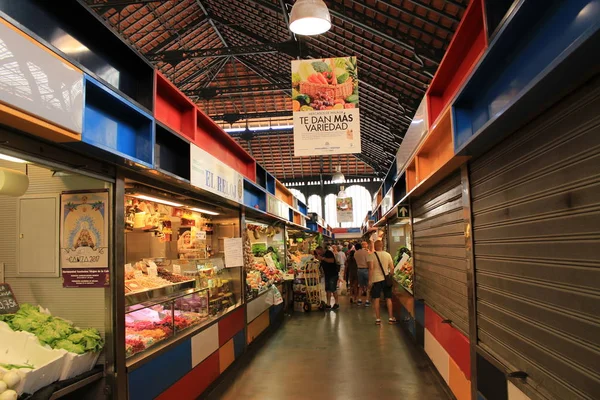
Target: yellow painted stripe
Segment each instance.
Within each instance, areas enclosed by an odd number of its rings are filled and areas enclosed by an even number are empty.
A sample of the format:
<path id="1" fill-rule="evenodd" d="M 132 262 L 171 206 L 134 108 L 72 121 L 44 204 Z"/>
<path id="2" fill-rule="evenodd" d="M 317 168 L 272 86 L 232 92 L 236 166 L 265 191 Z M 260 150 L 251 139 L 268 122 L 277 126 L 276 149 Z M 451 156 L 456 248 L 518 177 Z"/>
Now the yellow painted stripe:
<path id="1" fill-rule="evenodd" d="M 466 378 L 464 374 L 460 368 L 452 358 L 449 358 L 449 385 L 457 400 L 471 400 L 471 385 L 470 381 Z"/>
<path id="2" fill-rule="evenodd" d="M 233 339 L 231 339 L 220 348 L 219 347 L 219 352 L 220 372 L 221 374 L 232 364 L 235 359 L 234 346 Z"/>
<path id="3" fill-rule="evenodd" d="M 249 344 L 253 341 L 268 327 L 270 322 L 269 319 L 269 309 L 255 319 L 248 325 L 247 332 L 247 343 Z"/>
<path id="4" fill-rule="evenodd" d="M 81 135 L 57 126 L 46 121 L 4 104 L 0 102 L 0 123 L 37 136 L 56 142 L 75 142 L 81 140 Z"/>

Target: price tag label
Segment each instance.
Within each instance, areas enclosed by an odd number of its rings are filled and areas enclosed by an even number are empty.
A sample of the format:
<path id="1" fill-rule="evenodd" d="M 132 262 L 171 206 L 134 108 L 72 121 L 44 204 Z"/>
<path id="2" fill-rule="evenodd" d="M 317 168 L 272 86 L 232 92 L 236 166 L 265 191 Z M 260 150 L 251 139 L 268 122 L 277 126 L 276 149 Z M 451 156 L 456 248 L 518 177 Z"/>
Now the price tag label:
<path id="1" fill-rule="evenodd" d="M 207 236 L 205 231 L 197 231 L 196 234 L 196 240 L 206 240 L 206 236 Z"/>
<path id="2" fill-rule="evenodd" d="M 143 275 L 142 271 L 137 270 L 135 271 L 134 272 L 134 277 L 135 279 L 139 279 L 143 277 Z"/>
<path id="3" fill-rule="evenodd" d="M 174 264 L 173 267 L 173 274 L 181 275 L 181 266 L 179 265 Z"/>
<path id="4" fill-rule="evenodd" d="M 158 275 L 157 270 L 157 266 L 155 265 L 147 268 L 147 270 L 148 276 L 155 277 Z"/>
<path id="5" fill-rule="evenodd" d="M 133 271 L 133 268 L 131 263 L 127 263 L 126 265 L 125 263 L 125 272 L 128 273 Z"/>
<path id="6" fill-rule="evenodd" d="M 152 268 L 157 269 L 157 266 L 155 262 L 151 260 L 148 260 L 147 263 L 151 269 Z"/>
<path id="7" fill-rule="evenodd" d="M 11 288 L 8 284 L 0 283 L 0 314 L 11 314 L 15 313 L 19 310 L 19 306 L 14 295 Z"/>

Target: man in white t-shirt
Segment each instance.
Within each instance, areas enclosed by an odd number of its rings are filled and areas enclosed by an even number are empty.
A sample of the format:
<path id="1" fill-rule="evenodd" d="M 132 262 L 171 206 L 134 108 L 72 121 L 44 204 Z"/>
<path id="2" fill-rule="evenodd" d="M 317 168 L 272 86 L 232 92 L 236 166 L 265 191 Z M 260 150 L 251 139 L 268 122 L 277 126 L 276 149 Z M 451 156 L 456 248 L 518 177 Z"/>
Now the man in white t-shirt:
<path id="1" fill-rule="evenodd" d="M 370 255 L 369 264 L 369 284 L 371 297 L 374 301 L 377 326 L 381 324 L 380 313 L 380 299 L 382 291 L 386 300 L 387 309 L 389 314 L 388 323 L 393 324 L 397 322 L 393 314 L 392 301 L 392 287 L 387 285 L 385 279 L 385 275 L 393 273 L 394 266 L 392 256 L 387 252 L 383 250 L 383 243 L 380 239 L 374 242 L 375 251 Z"/>
<path id="2" fill-rule="evenodd" d="M 343 283 L 343 277 L 345 276 L 346 260 L 346 254 L 342 251 L 343 247 L 344 246 L 340 245 L 335 246 L 333 247 L 337 247 L 337 251 L 335 254 L 336 264 L 338 265 L 339 275 L 341 279 L 342 277 L 342 282 L 339 283 Z"/>

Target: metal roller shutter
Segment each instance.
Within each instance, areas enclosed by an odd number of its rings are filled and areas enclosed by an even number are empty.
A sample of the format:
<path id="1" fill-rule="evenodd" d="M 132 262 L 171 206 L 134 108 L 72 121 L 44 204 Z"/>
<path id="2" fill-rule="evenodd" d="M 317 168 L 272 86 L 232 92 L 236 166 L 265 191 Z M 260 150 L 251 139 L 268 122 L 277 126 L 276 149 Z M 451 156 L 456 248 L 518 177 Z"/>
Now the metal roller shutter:
<path id="1" fill-rule="evenodd" d="M 465 231 L 465 223 L 463 218 L 462 190 L 460 172 L 451 176 L 411 203 L 411 208 L 413 217 L 415 273 L 415 296 L 422 299 L 443 317 L 451 320 L 452 324 L 468 336 L 469 329 L 468 322 L 467 272 L 467 264 L 464 235 Z"/>
<path id="2" fill-rule="evenodd" d="M 478 345 L 503 363 L 511 371 L 523 371 L 528 375 L 524 387 L 543 397 L 562 399 L 600 399 L 600 78 L 595 78 L 470 165 L 477 306 Z"/>

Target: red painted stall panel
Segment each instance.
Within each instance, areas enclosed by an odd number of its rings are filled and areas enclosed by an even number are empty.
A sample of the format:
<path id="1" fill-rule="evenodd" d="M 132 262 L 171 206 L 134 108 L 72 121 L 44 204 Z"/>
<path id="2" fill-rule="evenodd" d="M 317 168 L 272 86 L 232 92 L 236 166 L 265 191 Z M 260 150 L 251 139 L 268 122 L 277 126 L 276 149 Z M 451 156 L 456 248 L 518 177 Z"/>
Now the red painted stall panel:
<path id="1" fill-rule="evenodd" d="M 196 106 L 164 76 L 156 71 L 155 94 L 155 118 L 163 124 L 191 140 L 194 140 L 196 125 Z"/>
<path id="2" fill-rule="evenodd" d="M 474 0 L 468 7 L 444 56 L 426 94 L 428 113 L 428 119 L 429 127 L 433 126 L 442 112 L 451 101 L 464 81 L 483 54 L 487 46 L 487 36 L 485 26 L 485 18 L 483 6 L 483 0 Z"/>
<path id="3" fill-rule="evenodd" d="M 194 142 L 196 145 L 220 160 L 252 181 L 256 183 L 256 166 L 255 161 L 236 141 L 208 116 L 197 108 L 197 122 Z"/>
<path id="4" fill-rule="evenodd" d="M 443 324 L 442 319 L 438 314 L 425 304 L 425 328 L 430 332 L 446 351 L 463 372 L 469 380 L 471 376 L 470 363 L 470 348 L 469 339 L 456 329 L 449 324 Z"/>
<path id="5" fill-rule="evenodd" d="M 158 396 L 156 400 L 193 400 L 198 398 L 220 375 L 220 368 L 219 351 L 216 351 L 193 369 L 180 380 Z"/>
<path id="6" fill-rule="evenodd" d="M 218 322 L 219 342 L 219 347 L 223 346 L 227 342 L 236 334 L 245 327 L 245 307 L 240 307 L 235 311 L 230 314 L 225 318 Z"/>

